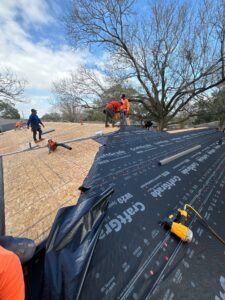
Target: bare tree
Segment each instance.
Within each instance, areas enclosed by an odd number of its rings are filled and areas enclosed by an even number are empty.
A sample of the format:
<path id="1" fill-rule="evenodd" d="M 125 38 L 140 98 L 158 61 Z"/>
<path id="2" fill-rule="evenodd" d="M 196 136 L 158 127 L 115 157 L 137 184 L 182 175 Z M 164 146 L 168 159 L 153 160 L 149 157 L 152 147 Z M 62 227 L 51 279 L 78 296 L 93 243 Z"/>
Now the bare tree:
<path id="1" fill-rule="evenodd" d="M 110 54 L 116 68 L 121 70 L 126 78 L 136 78 L 143 92 L 143 97 L 139 97 L 133 100 L 139 101 L 158 123 L 161 130 L 171 120 L 192 100 L 197 96 L 217 86 L 225 81 L 224 67 L 225 15 L 225 0 L 214 0 L 212 10 L 212 1 L 204 0 L 196 1 L 192 7 L 190 1 L 164 0 L 150 1 L 149 7 L 142 16 L 135 0 L 73 0 L 71 10 L 66 18 L 69 35 L 74 46 L 86 45 L 93 46 L 97 44 Z"/>
<path id="2" fill-rule="evenodd" d="M 55 96 L 55 102 L 54 104 L 62 114 L 64 119 L 72 122 L 77 121 L 81 118 L 82 112 L 84 108 L 93 108 L 93 101 L 100 98 L 100 96 L 104 91 L 104 86 L 102 82 L 100 76 L 97 72 L 81 67 L 78 71 L 71 73 L 69 77 L 53 82 L 53 88 L 52 90 Z"/>
<path id="3" fill-rule="evenodd" d="M 92 108 L 93 100 L 100 98 L 102 93 L 103 93 L 108 85 L 106 83 L 106 78 L 101 76 L 101 74 L 83 67 L 82 67 L 77 71 L 71 73 L 69 77 L 53 82 L 53 92 L 56 97 L 56 105 L 60 107 L 64 103 L 68 102 L 75 107 Z"/>
<path id="4" fill-rule="evenodd" d="M 18 79 L 15 74 L 14 74 L 9 70 L 8 69 L 3 72 L 0 72 L 0 102 L 7 103 L 11 104 L 15 102 L 22 102 L 23 100 L 23 95 L 26 82 L 25 80 Z"/>
<path id="5" fill-rule="evenodd" d="M 116 96 L 119 97 L 118 93 L 122 93 L 122 88 L 121 83 L 123 83 L 123 78 L 118 79 L 118 75 L 116 76 L 110 72 L 104 70 L 104 72 L 96 70 L 92 70 L 84 67 L 80 67 L 76 72 L 71 72 L 69 76 L 66 78 L 61 79 L 53 83 L 53 88 L 52 90 L 55 96 L 55 105 L 64 116 L 68 120 L 73 121 L 77 120 L 80 115 L 82 109 L 95 109 L 99 110 L 105 107 L 105 103 L 110 100 L 110 97 L 115 98 Z"/>
<path id="6" fill-rule="evenodd" d="M 58 107 L 60 112 L 62 113 L 62 119 L 68 121 L 72 122 L 76 122 L 80 120 L 82 114 L 82 110 L 79 106 L 75 105 L 73 100 L 69 99 L 65 100 L 67 101 L 62 101 Z"/>

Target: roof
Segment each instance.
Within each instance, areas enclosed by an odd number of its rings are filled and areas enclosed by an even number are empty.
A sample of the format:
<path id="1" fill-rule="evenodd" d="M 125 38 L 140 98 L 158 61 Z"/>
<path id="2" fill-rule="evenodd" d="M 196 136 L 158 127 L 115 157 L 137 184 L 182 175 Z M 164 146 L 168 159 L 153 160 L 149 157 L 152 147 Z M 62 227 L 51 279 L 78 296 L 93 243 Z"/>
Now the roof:
<path id="1" fill-rule="evenodd" d="M 76 211 L 84 210 L 91 198 L 100 196 L 109 186 L 113 186 L 114 192 L 110 199 L 104 220 L 99 228 L 99 237 L 96 243 L 91 236 L 93 230 L 98 237 L 95 224 L 91 231 L 91 216 L 93 209 L 87 207 L 85 216 L 79 219 L 73 219 L 73 214 L 68 220 L 57 218 L 54 223 L 56 231 L 50 232 L 53 239 L 47 249 L 46 258 L 47 262 L 45 272 L 51 272 L 51 277 L 47 276 L 46 286 L 51 287 L 50 293 L 58 295 L 55 299 L 62 299 L 59 295 L 64 295 L 64 299 L 70 299 L 71 294 L 75 299 L 79 293 L 79 299 L 135 300 L 150 299 L 216 299 L 223 289 L 225 280 L 224 274 L 224 246 L 199 220 L 190 210 L 187 224 L 195 234 L 191 244 L 185 244 L 159 225 L 159 221 L 168 216 L 179 208 L 183 208 L 185 203 L 191 203 L 214 229 L 224 236 L 225 153 L 223 145 L 217 144 L 220 138 L 224 139 L 223 133 L 213 130 L 202 130 L 175 134 L 155 133 L 140 129 L 130 127 L 113 134 L 99 151 L 89 175 L 84 184 L 90 188 L 79 199 Z M 159 166 L 159 160 L 191 148 L 199 144 L 198 149 L 167 164 L 163 166 Z M 64 231 L 63 245 L 58 252 L 59 244 L 53 242 Z M 79 230 L 75 231 L 75 224 L 79 224 Z M 74 225 L 69 228 L 64 226 L 69 223 Z M 74 263 L 74 269 L 68 262 Z M 72 278 L 75 285 L 70 285 Z M 79 271 L 75 268 L 79 264 Z"/>
<path id="2" fill-rule="evenodd" d="M 77 205 L 63 208 L 59 211 L 53 225 L 43 256 L 45 272 L 44 285 L 47 295 L 55 295 L 50 299 L 80 299 L 104 300 L 181 299 L 218 299 L 224 291 L 224 245 L 199 220 L 190 210 L 186 225 L 194 232 L 194 238 L 191 244 L 185 244 L 158 223 L 158 222 L 189 202 L 219 234 L 223 236 L 224 226 L 225 163 L 224 134 L 215 130 L 201 130 L 171 134 L 165 132 L 157 133 L 133 127 L 127 127 L 109 136 L 105 139 L 83 184 L 87 189 L 79 197 Z M 38 274 L 34 266 L 33 281 L 28 278 L 30 273 L 25 273 L 30 290 L 40 288 L 43 270 Z M 159 165 L 159 160 L 178 154 L 189 149 L 196 149 L 162 166 Z M 65 176 L 73 176 L 76 172 L 68 171 L 75 166 L 69 156 L 65 168 Z M 113 187 L 114 192 L 107 200 L 103 199 L 104 192 Z M 42 159 L 53 158 L 57 156 L 47 155 Z M 40 204 L 45 207 L 48 197 Z M 35 299 L 36 293 L 31 294 L 31 300 Z M 60 174 L 59 165 L 56 173 Z M 61 154 L 54 163 L 60 160 Z M 93 147 L 89 144 L 87 150 Z M 40 270 L 44 266 L 39 264 Z"/>
<path id="3" fill-rule="evenodd" d="M 37 243 L 43 240 L 48 234 L 59 207 L 75 204 L 80 194 L 79 187 L 87 175 L 94 160 L 95 156 L 101 145 L 97 142 L 93 140 L 88 140 L 71 144 L 72 148 L 71 152 L 63 148 L 57 148 L 56 152 L 49 154 L 47 148 L 3 157 L 4 175 L 4 194 L 6 235 L 23 236 L 34 239 Z M 43 135 L 47 139 L 40 144 L 45 146 L 49 137 L 59 142 L 63 140 L 95 134 L 98 130 L 108 133 L 115 130 L 111 128 L 104 128 L 104 124 L 90 124 L 84 123 L 84 125 L 69 123 L 45 123 L 46 129 L 51 128 L 55 128 L 55 132 Z M 0 153 L 2 154 L 25 149 L 29 147 L 29 142 L 32 142 L 32 135 L 30 130 L 25 129 L 9 131 L 0 136 Z"/>

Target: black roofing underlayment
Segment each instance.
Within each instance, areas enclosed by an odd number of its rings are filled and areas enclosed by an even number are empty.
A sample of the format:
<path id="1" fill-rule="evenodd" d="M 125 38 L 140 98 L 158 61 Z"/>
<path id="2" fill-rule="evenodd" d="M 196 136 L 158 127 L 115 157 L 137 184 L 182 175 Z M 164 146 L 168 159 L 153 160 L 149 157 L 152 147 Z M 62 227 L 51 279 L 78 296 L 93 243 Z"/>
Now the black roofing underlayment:
<path id="1" fill-rule="evenodd" d="M 224 299 L 225 287 L 225 246 L 212 235 L 191 212 L 187 223 L 194 233 L 194 239 L 189 245 L 181 242 L 162 227 L 158 222 L 172 213 L 179 208 L 183 208 L 185 203 L 191 203 L 205 218 L 218 233 L 225 238 L 225 139 L 222 145 L 217 144 L 223 134 L 213 129 L 180 133 L 172 135 L 165 133 L 155 133 L 132 127 L 127 127 L 103 140 L 103 145 L 97 155 L 93 166 L 83 185 L 88 188 L 79 199 L 78 209 L 84 207 L 88 198 L 96 197 L 110 186 L 115 190 L 110 199 L 99 237 L 83 282 L 82 288 L 79 292 L 79 299 L 86 300 L 123 300 L 127 299 L 132 300 L 155 299 L 159 300 L 190 299 Z M 190 148 L 201 144 L 201 148 L 164 166 L 159 166 L 159 160 Z M 72 286 L 73 278 L 77 275 L 72 272 L 65 272 L 62 287 L 69 280 Z M 78 299 L 64 290 L 64 299 Z M 68 251 L 75 251 L 71 244 Z M 70 269 L 68 260 L 68 265 L 61 268 Z M 57 282 L 59 289 L 61 282 Z"/>

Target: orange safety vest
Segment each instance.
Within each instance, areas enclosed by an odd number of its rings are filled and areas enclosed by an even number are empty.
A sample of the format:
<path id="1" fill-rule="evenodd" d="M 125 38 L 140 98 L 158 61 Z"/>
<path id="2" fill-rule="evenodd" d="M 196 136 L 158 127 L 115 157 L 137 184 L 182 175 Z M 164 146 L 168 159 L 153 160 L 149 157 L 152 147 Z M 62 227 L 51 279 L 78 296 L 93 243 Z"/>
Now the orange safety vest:
<path id="1" fill-rule="evenodd" d="M 125 111 L 129 112 L 129 102 L 127 98 L 123 99 L 121 99 L 122 104 L 120 108 L 122 110 L 120 111 Z"/>
<path id="2" fill-rule="evenodd" d="M 25 293 L 23 273 L 21 264 L 19 259 L 16 254 L 13 253 L 0 246 L 0 299 L 3 300 L 24 300 L 25 298 Z"/>
<path id="3" fill-rule="evenodd" d="M 117 101 L 112 101 L 106 105 L 106 108 L 113 109 L 116 111 L 114 112 L 119 112 L 121 106 L 119 102 Z"/>

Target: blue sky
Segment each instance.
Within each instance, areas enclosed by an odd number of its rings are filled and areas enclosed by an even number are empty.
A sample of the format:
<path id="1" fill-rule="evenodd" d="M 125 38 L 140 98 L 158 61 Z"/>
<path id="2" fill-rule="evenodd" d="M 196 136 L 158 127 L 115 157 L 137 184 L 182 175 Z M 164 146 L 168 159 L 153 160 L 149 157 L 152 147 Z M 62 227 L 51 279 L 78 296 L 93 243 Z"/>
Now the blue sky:
<path id="1" fill-rule="evenodd" d="M 0 69 L 9 68 L 20 78 L 25 78 L 28 82 L 25 92 L 27 101 L 23 104 L 15 104 L 21 114 L 27 117 L 31 108 L 36 108 L 40 116 L 52 110 L 52 104 L 53 96 L 51 92 L 52 82 L 57 80 L 66 76 L 72 71 L 76 71 L 80 65 L 85 64 L 92 63 L 99 59 L 99 52 L 94 56 L 84 49 L 80 50 L 76 50 L 71 49 L 67 42 L 65 29 L 62 20 L 65 10 L 69 7 L 70 0 L 0 0 Z M 147 0 L 138 0 L 138 7 L 143 10 Z"/>
<path id="2" fill-rule="evenodd" d="M 79 50 L 75 51 L 70 48 L 66 40 L 65 29 L 61 20 L 64 12 L 69 3 L 69 0 L 0 0 L 0 67 L 2 71 L 5 68 L 9 68 L 20 78 L 25 78 L 28 82 L 25 93 L 27 99 L 26 103 L 16 105 L 20 112 L 27 117 L 32 107 L 37 108 L 39 115 L 49 112 L 52 108 L 51 103 L 53 96 L 51 92 L 52 81 L 67 76 L 70 71 L 73 71 L 88 60 L 90 56 L 89 51 Z"/>

